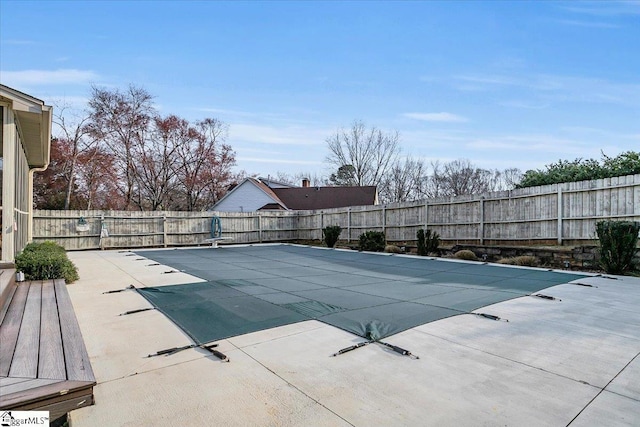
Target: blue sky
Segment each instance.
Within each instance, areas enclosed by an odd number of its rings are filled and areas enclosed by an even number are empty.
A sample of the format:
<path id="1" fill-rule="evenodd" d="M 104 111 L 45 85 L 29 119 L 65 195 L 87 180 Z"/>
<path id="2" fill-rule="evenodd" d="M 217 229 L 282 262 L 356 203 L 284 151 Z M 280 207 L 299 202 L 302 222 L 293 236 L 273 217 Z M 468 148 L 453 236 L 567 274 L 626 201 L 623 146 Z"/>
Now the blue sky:
<path id="1" fill-rule="evenodd" d="M 227 141 L 237 152 L 238 168 L 252 174 L 273 175 L 277 172 L 331 173 L 325 164 L 327 136 L 357 119 L 386 130 L 399 130 L 404 154 L 430 161 L 467 158 L 480 167 L 535 169 L 560 159 L 599 157 L 602 150 L 611 157 L 627 150 L 640 150 L 640 1 L 564 2 L 543 1 L 353 2 L 242 2 L 0 1 L 0 82 L 52 103 L 61 101 L 83 107 L 92 85 L 123 88 L 132 83 L 151 91 L 161 114 L 176 114 L 191 120 L 215 117 L 229 125 Z"/>

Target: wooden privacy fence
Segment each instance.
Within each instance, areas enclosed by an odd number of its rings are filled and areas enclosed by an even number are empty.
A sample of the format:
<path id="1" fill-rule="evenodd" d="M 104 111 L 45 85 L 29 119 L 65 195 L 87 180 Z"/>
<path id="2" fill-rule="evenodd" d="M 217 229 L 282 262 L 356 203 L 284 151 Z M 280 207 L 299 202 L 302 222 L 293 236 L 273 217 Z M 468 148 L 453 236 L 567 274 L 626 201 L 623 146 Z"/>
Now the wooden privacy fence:
<path id="1" fill-rule="evenodd" d="M 356 241 L 361 233 L 370 230 L 384 231 L 389 242 L 415 242 L 417 229 L 428 228 L 438 232 L 445 243 L 502 244 L 590 244 L 595 238 L 595 222 L 605 219 L 640 221 L 640 174 L 606 179 L 543 186 L 507 191 L 393 204 L 332 209 L 320 211 L 270 211 L 241 213 L 219 212 L 185 212 L 61 211 L 38 210 L 34 212 L 34 241 L 53 240 L 70 250 L 104 248 L 164 247 L 202 244 L 209 236 L 211 219 L 215 214 L 221 218 L 224 237 L 230 237 L 234 243 L 275 242 L 299 240 L 318 240 L 322 238 L 322 228 L 329 225 L 340 225 L 343 229 L 341 240 Z M 81 216 L 86 220 L 86 227 L 79 224 Z"/>

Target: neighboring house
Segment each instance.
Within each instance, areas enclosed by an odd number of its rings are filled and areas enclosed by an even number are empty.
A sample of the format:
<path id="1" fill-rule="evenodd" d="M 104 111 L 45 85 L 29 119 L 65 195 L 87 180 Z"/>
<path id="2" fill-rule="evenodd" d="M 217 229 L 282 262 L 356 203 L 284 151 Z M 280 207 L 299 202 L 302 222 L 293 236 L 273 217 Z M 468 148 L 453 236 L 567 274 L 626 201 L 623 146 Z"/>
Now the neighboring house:
<path id="1" fill-rule="evenodd" d="M 0 161 L 2 181 L 1 191 L 2 207 L 2 239 L 1 262 L 12 262 L 17 254 L 32 238 L 33 192 L 33 172 L 45 170 L 49 163 L 52 116 L 52 107 L 45 105 L 43 101 L 16 90 L 0 84 Z"/>
<path id="2" fill-rule="evenodd" d="M 314 210 L 353 206 L 373 205 L 378 204 L 377 190 L 375 186 L 332 187 L 311 187 L 308 180 L 303 180 L 303 187 L 295 187 L 261 178 L 247 178 L 230 191 L 211 208 L 215 211 L 230 212 L 248 212 L 264 210 Z"/>

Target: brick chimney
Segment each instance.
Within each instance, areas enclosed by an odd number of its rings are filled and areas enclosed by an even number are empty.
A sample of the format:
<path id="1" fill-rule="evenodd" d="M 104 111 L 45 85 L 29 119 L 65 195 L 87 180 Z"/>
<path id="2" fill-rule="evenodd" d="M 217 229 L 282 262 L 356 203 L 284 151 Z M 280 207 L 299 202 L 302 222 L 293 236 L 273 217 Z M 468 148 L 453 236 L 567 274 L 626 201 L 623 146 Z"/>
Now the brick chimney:
<path id="1" fill-rule="evenodd" d="M 303 178 L 302 181 L 302 187 L 306 187 L 304 188 L 310 187 L 310 180 L 307 178 Z"/>

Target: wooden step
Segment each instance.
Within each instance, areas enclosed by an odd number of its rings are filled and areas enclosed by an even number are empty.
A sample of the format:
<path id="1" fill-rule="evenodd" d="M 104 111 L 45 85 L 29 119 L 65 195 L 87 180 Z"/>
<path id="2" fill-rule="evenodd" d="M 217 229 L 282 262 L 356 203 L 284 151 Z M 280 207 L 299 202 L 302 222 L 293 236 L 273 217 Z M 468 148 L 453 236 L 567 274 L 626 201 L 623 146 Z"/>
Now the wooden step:
<path id="1" fill-rule="evenodd" d="M 12 296 L 15 290 L 15 274 L 16 272 L 15 268 L 0 268 L 0 323 L 2 322 Z"/>

